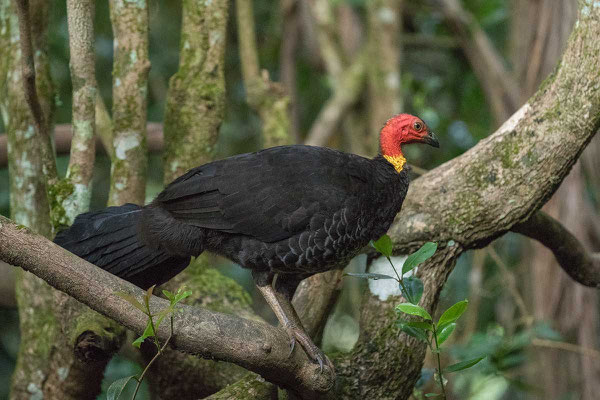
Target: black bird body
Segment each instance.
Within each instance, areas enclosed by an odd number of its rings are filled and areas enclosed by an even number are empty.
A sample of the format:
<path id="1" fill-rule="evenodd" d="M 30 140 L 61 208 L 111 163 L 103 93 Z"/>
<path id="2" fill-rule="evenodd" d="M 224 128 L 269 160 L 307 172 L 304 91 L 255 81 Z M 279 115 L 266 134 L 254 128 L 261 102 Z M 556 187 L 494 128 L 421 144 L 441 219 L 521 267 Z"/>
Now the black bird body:
<path id="1" fill-rule="evenodd" d="M 254 153 L 244 154 L 213 162 L 194 168 L 171 183 L 149 205 L 142 207 L 131 204 L 79 215 L 71 228 L 58 234 L 54 242 L 83 258 L 144 288 L 167 281 L 187 266 L 191 256 L 197 256 L 205 250 L 224 256 L 247 268 L 304 277 L 345 265 L 363 247 L 386 232 L 402 205 L 409 183 L 407 169 L 398 173 L 390 163 L 380 156 L 371 159 L 326 148 L 299 145 L 275 147 Z"/>
<path id="2" fill-rule="evenodd" d="M 141 231 L 147 244 L 175 255 L 197 255 L 204 249 L 224 256 L 247 268 L 255 270 L 269 270 L 282 274 L 310 275 L 343 265 L 372 239 L 376 239 L 385 233 L 400 209 L 408 187 L 408 175 L 405 169 L 400 174 L 382 157 L 370 159 L 326 148 L 306 146 L 282 146 L 220 160 L 193 169 L 170 184 L 143 212 Z M 189 236 L 182 241 L 182 232 Z"/>
<path id="3" fill-rule="evenodd" d="M 326 358 L 305 333 L 290 303 L 291 297 L 299 281 L 307 276 L 343 266 L 371 240 L 377 239 L 386 232 L 400 210 L 408 188 L 409 178 L 399 146 L 405 134 L 405 141 L 419 141 L 437 146 L 437 141 L 419 118 L 402 114 L 390 120 L 382 132 L 381 142 L 383 154 L 371 159 L 326 148 L 299 145 L 276 147 L 212 162 L 192 169 L 171 183 L 149 204 L 142 207 L 130 204 L 79 215 L 71 227 L 56 236 L 55 243 L 104 269 L 143 288 L 165 282 L 189 265 L 190 259 L 206 250 L 222 255 L 253 271 L 255 282 L 294 342 L 298 340 L 310 356 L 321 364 Z M 413 127 L 405 133 L 404 125 Z M 272 287 L 274 274 L 279 276 Z M 388 126 L 389 135 L 383 137 Z"/>

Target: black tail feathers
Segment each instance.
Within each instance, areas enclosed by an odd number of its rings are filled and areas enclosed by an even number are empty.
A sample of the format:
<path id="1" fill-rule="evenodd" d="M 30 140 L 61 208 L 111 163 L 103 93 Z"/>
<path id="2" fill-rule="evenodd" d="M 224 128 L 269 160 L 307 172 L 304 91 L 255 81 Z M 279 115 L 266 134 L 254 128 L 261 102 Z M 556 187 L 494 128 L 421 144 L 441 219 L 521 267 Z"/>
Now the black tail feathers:
<path id="1" fill-rule="evenodd" d="M 190 257 L 181 257 L 168 254 L 165 250 L 151 248 L 142 242 L 138 234 L 138 227 L 142 214 L 142 207 L 132 204 L 127 204 L 117 207 L 109 207 L 101 211 L 84 213 L 78 216 L 71 227 L 61 232 L 55 237 L 54 242 L 64 248 L 109 272 L 114 274 L 140 287 L 144 288 L 164 283 L 187 267 L 190 261 Z"/>

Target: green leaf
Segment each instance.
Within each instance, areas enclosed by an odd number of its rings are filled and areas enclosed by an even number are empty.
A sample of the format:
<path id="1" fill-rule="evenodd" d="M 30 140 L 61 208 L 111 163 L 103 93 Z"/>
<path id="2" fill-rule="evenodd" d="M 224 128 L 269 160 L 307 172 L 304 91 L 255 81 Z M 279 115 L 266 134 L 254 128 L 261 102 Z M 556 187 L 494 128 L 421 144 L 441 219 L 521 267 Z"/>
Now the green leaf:
<path id="1" fill-rule="evenodd" d="M 424 321 L 412 321 L 398 320 L 398 323 L 401 323 L 411 327 L 417 328 L 419 329 L 432 331 L 433 327 L 431 323 Z"/>
<path id="2" fill-rule="evenodd" d="M 406 323 L 403 321 L 398 321 L 396 325 L 400 330 L 404 332 L 410 336 L 414 337 L 427 343 L 429 342 L 429 339 L 427 333 L 423 330 L 422 329 L 410 326 Z"/>
<path id="3" fill-rule="evenodd" d="M 440 331 L 447 325 L 454 322 L 464 313 L 466 309 L 468 304 L 468 300 L 464 300 L 456 303 L 444 312 L 439 319 L 437 323 L 437 327 Z"/>
<path id="4" fill-rule="evenodd" d="M 430 320 L 432 319 L 429 313 L 423 308 L 417 305 L 410 303 L 402 303 L 396 306 L 396 310 L 398 310 L 407 314 L 419 316 L 423 317 L 425 319 Z"/>
<path id="5" fill-rule="evenodd" d="M 175 294 L 167 290 L 162 290 L 162 292 L 168 300 L 169 299 L 172 303 L 175 299 Z"/>
<path id="6" fill-rule="evenodd" d="M 456 326 L 456 323 L 451 323 L 444 326 L 443 329 L 438 332 L 437 333 L 437 337 L 438 347 L 440 346 L 447 340 L 454 330 Z"/>
<path id="7" fill-rule="evenodd" d="M 125 387 L 132 379 L 136 379 L 135 375 L 134 375 L 119 379 L 113 382 L 109 387 L 107 391 L 107 400 L 118 400 L 121 394 Z"/>
<path id="8" fill-rule="evenodd" d="M 388 275 L 375 273 L 347 273 L 343 275 L 356 277 L 376 280 L 383 279 L 393 279 L 397 280 L 397 278 Z"/>
<path id="9" fill-rule="evenodd" d="M 149 288 L 148 288 L 144 297 L 144 300 L 147 311 L 150 313 L 150 309 L 149 304 L 150 298 L 152 297 L 153 291 L 156 286 L 157 285 L 153 285 Z"/>
<path id="10" fill-rule="evenodd" d="M 181 292 L 181 289 L 179 289 L 175 297 L 174 305 L 175 304 L 188 297 L 192 294 L 192 291 L 187 291 Z"/>
<path id="11" fill-rule="evenodd" d="M 116 295 L 122 298 L 137 308 L 145 314 L 148 315 L 148 313 L 142 304 L 132 295 L 127 293 L 121 292 L 115 292 L 115 296 Z"/>
<path id="12" fill-rule="evenodd" d="M 134 346 L 138 348 L 139 348 L 146 338 L 151 337 L 155 335 L 152 325 L 149 319 L 146 327 L 142 335 L 143 336 L 138 337 L 132 344 Z"/>
<path id="13" fill-rule="evenodd" d="M 467 369 L 475 365 L 485 358 L 487 356 L 482 356 L 477 358 L 453 364 L 444 369 L 443 373 L 449 373 L 456 372 L 462 370 Z"/>
<path id="14" fill-rule="evenodd" d="M 387 257 L 391 257 L 392 255 L 393 248 L 393 244 L 390 237 L 388 235 L 384 235 L 381 237 L 376 241 L 375 242 L 371 241 L 371 244 L 378 252 Z"/>
<path id="15" fill-rule="evenodd" d="M 409 272 L 420 264 L 428 259 L 434 254 L 437 249 L 437 243 L 431 242 L 427 242 L 418 250 L 414 253 L 408 256 L 403 265 L 402 270 L 402 274 Z"/>
<path id="16" fill-rule="evenodd" d="M 430 398 L 437 397 L 441 395 L 442 394 L 434 393 L 429 393 L 425 394 L 425 397 Z"/>
<path id="17" fill-rule="evenodd" d="M 424 286 L 422 282 L 419 278 L 411 276 L 403 279 L 404 288 L 405 286 L 406 290 L 405 292 L 402 288 L 402 286 L 400 286 L 402 294 L 405 298 L 414 304 L 418 304 L 423 294 Z"/>

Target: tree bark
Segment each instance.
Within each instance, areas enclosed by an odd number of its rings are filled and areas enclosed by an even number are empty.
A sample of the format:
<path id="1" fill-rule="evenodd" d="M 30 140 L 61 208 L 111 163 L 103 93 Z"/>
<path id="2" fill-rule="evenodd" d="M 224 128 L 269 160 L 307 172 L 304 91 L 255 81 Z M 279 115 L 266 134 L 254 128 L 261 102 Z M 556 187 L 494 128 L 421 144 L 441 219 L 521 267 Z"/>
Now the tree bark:
<path id="1" fill-rule="evenodd" d="M 25 203 L 29 208 L 27 212 L 47 220 L 48 224 L 37 225 L 50 236 L 54 233 L 50 222 L 50 204 L 53 212 L 61 211 L 55 221 L 70 223 L 74 215 L 86 209 L 94 152 L 92 131 L 88 128 L 90 105 L 86 100 L 95 100 L 93 65 L 93 53 L 86 41 L 93 37 L 89 30 L 92 12 L 89 4 L 79 3 L 69 8 L 72 25 L 71 33 L 76 32 L 72 53 L 78 59 L 71 64 L 73 75 L 80 78 L 76 83 L 75 125 L 74 142 L 66 180 L 58 181 L 54 159 L 48 136 L 51 114 L 46 106 L 51 98 L 45 47 L 45 33 L 47 26 L 47 5 L 35 3 L 31 8 L 26 0 L 18 2 L 20 35 L 16 37 L 15 44 L 21 43 L 22 54 L 14 57 L 15 62 L 22 61 L 25 76 L 14 83 L 25 82 L 25 91 L 29 106 L 35 121 L 30 123 L 30 135 L 22 148 L 11 148 L 11 155 L 29 169 L 37 167 L 40 190 L 47 194 L 46 203 L 32 193 L 27 193 L 36 204 Z M 22 339 L 18 363 L 13 380 L 12 394 L 15 399 L 41 396 L 69 399 L 94 398 L 99 391 L 104 366 L 109 359 L 98 355 L 112 354 L 118 346 L 119 327 L 111 320 L 91 314 L 78 303 L 63 293 L 54 291 L 35 277 L 24 275 L 17 282 L 17 296 L 21 320 Z M 35 75 L 27 70 L 33 70 L 33 50 L 40 64 L 37 82 Z M 17 200 L 24 189 L 17 184 L 11 188 L 11 196 Z M 20 100 L 22 91 L 9 92 L 9 101 Z M 27 149 L 37 149 L 39 155 L 31 159 Z M 99 345 L 89 339 L 99 337 L 106 339 Z M 77 359 L 74 350 L 87 359 L 85 363 Z M 33 48 L 28 44 L 30 29 L 33 37 Z M 21 114 L 29 115 L 25 107 Z"/>
<path id="2" fill-rule="evenodd" d="M 263 147 L 267 148 L 275 146 L 290 144 L 291 140 L 290 131 L 289 104 L 290 100 L 284 89 L 283 85 L 271 81 L 266 70 L 260 71 L 255 33 L 253 8 L 251 0 L 236 0 L 236 7 L 240 59 L 247 100 L 249 105 L 258 112 L 262 121 L 262 127 Z"/>
<path id="3" fill-rule="evenodd" d="M 224 116 L 225 106 L 224 56 L 226 40 L 226 30 L 229 1 L 220 0 L 209 3 L 186 0 L 183 4 L 183 22 L 180 46 L 180 64 L 178 72 L 171 79 L 168 93 L 164 127 L 165 159 L 165 173 L 164 180 L 167 184 L 191 168 L 213 160 L 220 125 Z M 211 394 L 243 376 L 237 366 L 226 363 L 217 363 L 169 349 L 164 360 L 159 358 L 156 368 L 150 371 L 149 380 L 155 394 L 164 397 L 193 398 L 199 394 Z M 172 291 L 185 284 L 192 290 L 195 299 L 212 299 L 211 306 L 221 305 L 220 312 L 234 313 L 237 306 L 246 315 L 253 315 L 248 304 L 231 303 L 227 297 L 234 294 L 242 294 L 244 289 L 212 269 L 212 257 L 202 253 L 193 265 L 164 286 Z M 178 360 L 175 364 L 165 367 L 168 360 Z"/>
<path id="4" fill-rule="evenodd" d="M 148 50 L 148 4 L 144 1 L 139 3 L 110 0 L 110 12 L 115 44 L 115 50 L 113 68 L 113 129 L 112 142 L 114 151 L 110 152 L 111 158 L 111 187 L 109 195 L 109 205 L 121 205 L 127 203 L 144 204 L 145 200 L 147 161 L 146 123 L 147 109 L 147 87 L 150 64 Z"/>
<path id="5" fill-rule="evenodd" d="M 24 94 L 21 61 L 19 23 L 14 1 L 4 0 L 0 3 L 0 48 L 5 55 L 0 62 L 0 107 L 7 132 L 7 142 L 11 149 L 8 159 L 11 199 L 11 216 L 16 222 L 30 227 L 45 237 L 52 237 L 52 227 L 49 216 L 50 207 L 48 201 L 42 154 L 42 141 L 35 131 L 33 118 L 30 113 Z M 58 332 L 58 326 L 51 303 L 52 289 L 44 281 L 24 271 L 16 273 L 16 298 L 20 313 L 21 344 L 11 387 L 12 399 L 26 399 L 43 393 L 43 385 L 50 372 L 48 362 L 54 341 Z M 52 92 L 47 55 L 47 44 L 46 33 L 48 9 L 43 2 L 33 2 L 31 17 L 37 28 L 32 32 L 37 80 L 34 82 L 45 116 L 50 116 Z M 26 293 L 37 293 L 31 297 Z M 41 337 L 36 333 L 45 332 Z M 49 122 L 51 118 L 46 118 L 45 123 Z M 47 125 L 41 129 L 50 129 Z"/>
<path id="6" fill-rule="evenodd" d="M 587 348 L 597 348 L 598 312 L 597 291 L 582 287 L 560 271 L 557 266 L 567 264 L 563 257 L 554 257 L 542 246 L 534 243 L 527 253 L 522 268 L 527 268 L 532 284 L 528 285 L 527 298 L 534 319 L 552 321 L 552 326 L 569 342 Z M 515 76 L 520 84 L 522 100 L 530 95 L 542 79 L 551 73 L 565 46 L 576 17 L 577 2 L 569 0 L 555 2 L 543 0 L 538 2 L 512 1 L 511 17 L 512 25 L 510 41 L 510 53 Z M 575 389 L 583 399 L 594 399 L 599 389 L 600 364 L 592 358 L 555 349 L 535 348 L 531 353 L 535 365 L 550 365 L 559 361 L 569 367 L 563 370 L 530 368 L 528 372 L 530 382 L 541 389 L 544 398 L 556 399 Z M 586 227 L 595 225 L 590 215 L 590 205 L 583 194 L 585 190 L 580 162 L 578 163 L 557 192 L 543 209 L 557 219 L 582 242 L 584 248 L 579 247 L 585 254 L 591 243 Z M 600 148 L 597 137 L 583 154 L 581 159 L 595 159 L 588 153 Z"/>
<path id="7" fill-rule="evenodd" d="M 596 86 L 600 75 L 598 68 L 600 45 L 594 38 L 600 31 L 600 7 L 581 2 L 582 12 L 561 62 L 554 75 L 547 80 L 533 97 L 495 133 L 464 154 L 427 173 L 412 183 L 402 210 L 389 232 L 395 243 L 395 251 L 407 253 L 426 241 L 437 241 L 440 246 L 435 260 L 421 267 L 418 273 L 425 284 L 425 294 L 422 304 L 433 311 L 442 286 L 457 257 L 466 249 L 483 247 L 517 223 L 525 220 L 545 202 L 556 189 L 600 126 L 600 94 Z M 357 347 L 350 357 L 357 355 L 364 346 L 370 345 L 370 359 L 376 359 L 381 371 L 401 364 L 402 376 L 417 377 L 421 362 L 411 363 L 406 360 L 395 360 L 395 355 L 410 348 L 410 340 L 403 335 L 399 341 L 395 335 L 379 342 L 361 323 L 362 334 Z M 348 397 L 363 397 L 376 385 L 364 385 L 358 368 L 348 368 L 349 377 L 347 383 L 355 383 Z M 406 385 L 382 395 L 388 398 L 409 398 L 414 380 L 409 380 Z M 384 315 L 378 323 L 390 327 L 397 316 L 390 313 Z M 386 306 L 372 294 L 368 294 L 368 300 L 382 307 Z M 422 351 L 419 345 L 411 351 Z M 372 312 L 381 315 L 380 308 Z"/>
<path id="8" fill-rule="evenodd" d="M 211 161 L 213 157 L 219 128 L 224 117 L 225 105 L 224 56 L 228 10 L 228 0 L 218 0 L 207 2 L 183 0 L 183 18 L 180 45 L 180 60 L 178 72 L 171 78 L 168 91 L 164 125 L 165 139 L 165 183 L 169 183 L 192 167 Z"/>
<path id="9" fill-rule="evenodd" d="M 267 379 L 282 386 L 303 392 L 322 392 L 330 389 L 333 382 L 333 374 L 328 368 L 323 371 L 301 351 L 289 352 L 289 338 L 284 330 L 264 323 L 207 310 L 200 307 L 181 306 L 181 311 L 173 315 L 175 329 L 170 343 L 182 351 L 213 359 L 232 362 L 262 375 Z M 115 293 L 125 292 L 141 300 L 145 291 L 81 259 L 24 227 L 17 225 L 0 215 L 0 258 L 10 264 L 21 266 L 45 280 L 54 287 L 69 294 L 78 300 L 140 334 L 144 331 L 148 317 Z M 153 314 L 169 306 L 169 301 L 153 296 L 149 304 Z M 171 334 L 169 324 L 165 323 L 158 328 L 157 336 L 162 343 Z M 32 248 L 34 252 L 22 252 L 21 248 Z"/>

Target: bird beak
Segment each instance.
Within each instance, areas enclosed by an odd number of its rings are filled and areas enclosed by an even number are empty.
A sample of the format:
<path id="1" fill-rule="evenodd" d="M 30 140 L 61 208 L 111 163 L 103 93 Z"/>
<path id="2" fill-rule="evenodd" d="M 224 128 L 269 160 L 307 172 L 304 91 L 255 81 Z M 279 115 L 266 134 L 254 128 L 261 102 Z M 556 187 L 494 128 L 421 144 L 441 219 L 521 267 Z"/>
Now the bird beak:
<path id="1" fill-rule="evenodd" d="M 429 131 L 425 137 L 423 137 L 422 142 L 423 143 L 430 145 L 434 147 L 439 148 L 439 142 L 437 138 L 433 132 Z"/>

